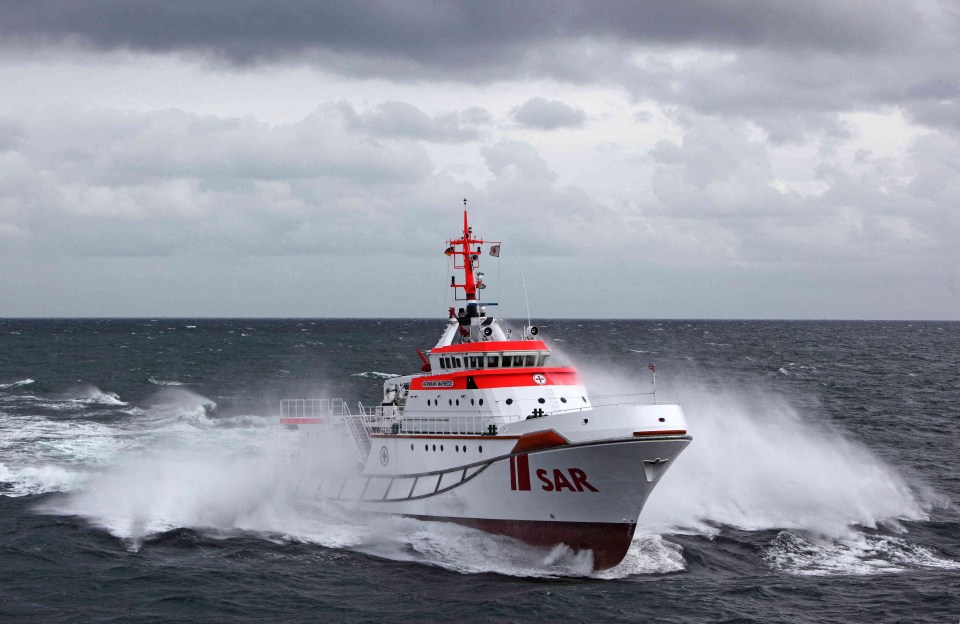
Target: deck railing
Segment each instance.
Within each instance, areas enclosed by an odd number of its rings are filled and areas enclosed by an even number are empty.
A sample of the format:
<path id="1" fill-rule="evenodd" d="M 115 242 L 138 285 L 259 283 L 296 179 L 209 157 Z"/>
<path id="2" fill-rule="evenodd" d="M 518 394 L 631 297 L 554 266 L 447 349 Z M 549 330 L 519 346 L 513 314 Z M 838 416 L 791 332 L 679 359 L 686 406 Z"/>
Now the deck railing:
<path id="1" fill-rule="evenodd" d="M 411 417 L 403 415 L 402 409 L 394 406 L 383 406 L 365 407 L 360 403 L 360 408 L 365 424 L 375 432 L 387 434 L 439 434 L 486 435 L 495 432 L 497 423 L 503 423 L 503 419 L 488 415 L 465 415 L 453 413 L 438 413 L 434 415 Z"/>

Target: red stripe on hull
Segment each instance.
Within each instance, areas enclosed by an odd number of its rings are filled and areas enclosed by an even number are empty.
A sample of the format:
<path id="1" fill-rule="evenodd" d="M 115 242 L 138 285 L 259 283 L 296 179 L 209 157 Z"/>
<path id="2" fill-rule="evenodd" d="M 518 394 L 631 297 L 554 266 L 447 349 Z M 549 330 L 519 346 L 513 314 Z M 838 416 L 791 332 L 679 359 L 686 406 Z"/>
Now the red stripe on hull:
<path id="1" fill-rule="evenodd" d="M 411 390 L 441 391 L 460 390 L 467 388 L 467 377 L 472 377 L 477 389 L 485 389 L 547 385 L 580 385 L 581 381 L 575 369 L 564 367 L 543 368 L 531 367 L 521 368 L 473 369 L 450 374 L 427 376 L 416 378 L 411 381 Z M 452 381 L 453 386 L 441 387 L 424 387 L 424 382 L 436 382 L 439 381 Z M 545 379 L 544 384 L 538 384 L 534 379 L 534 375 L 542 375 Z"/>
<path id="2" fill-rule="evenodd" d="M 601 570 L 613 567 L 621 562 L 629 549 L 636 527 L 636 523 L 603 523 L 536 521 L 420 516 L 410 516 L 421 520 L 432 521 L 446 521 L 497 534 L 505 535 L 535 546 L 552 546 L 563 543 L 576 550 L 590 549 L 594 556 L 594 569 Z"/>
<path id="3" fill-rule="evenodd" d="M 531 491 L 529 461 L 529 456 L 525 454 L 516 457 L 517 477 L 517 489 L 521 491 Z"/>

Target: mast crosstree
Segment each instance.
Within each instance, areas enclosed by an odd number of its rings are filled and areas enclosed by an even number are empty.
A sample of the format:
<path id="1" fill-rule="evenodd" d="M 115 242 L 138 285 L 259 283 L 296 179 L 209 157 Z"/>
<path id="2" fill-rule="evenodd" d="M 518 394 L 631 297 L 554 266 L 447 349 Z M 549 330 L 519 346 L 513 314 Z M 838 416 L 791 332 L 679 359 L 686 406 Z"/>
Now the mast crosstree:
<path id="1" fill-rule="evenodd" d="M 479 267 L 480 257 L 482 253 L 482 245 L 489 243 L 499 245 L 500 241 L 488 241 L 481 238 L 474 238 L 472 229 L 469 225 L 467 210 L 464 210 L 463 221 L 463 229 L 461 237 L 447 241 L 446 255 L 454 256 L 454 269 L 463 270 L 463 282 L 458 283 L 455 276 L 451 276 L 451 287 L 455 289 L 462 289 L 466 306 L 466 317 L 471 318 L 480 316 L 479 305 L 477 297 L 477 291 L 486 287 L 476 271 Z M 455 296 L 456 301 L 462 300 Z"/>

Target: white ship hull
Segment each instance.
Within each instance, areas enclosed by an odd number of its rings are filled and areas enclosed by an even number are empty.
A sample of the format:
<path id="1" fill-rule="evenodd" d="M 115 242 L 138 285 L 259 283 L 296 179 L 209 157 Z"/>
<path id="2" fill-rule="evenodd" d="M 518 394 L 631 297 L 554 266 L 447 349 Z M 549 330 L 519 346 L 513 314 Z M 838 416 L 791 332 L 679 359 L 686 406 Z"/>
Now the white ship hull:
<path id="1" fill-rule="evenodd" d="M 302 424 L 303 477 L 299 494 L 311 501 L 328 501 L 365 511 L 455 522 L 538 545 L 566 544 L 576 550 L 591 549 L 598 570 L 618 564 L 628 549 L 641 509 L 660 478 L 689 441 L 678 405 L 663 404 L 601 408 L 508 424 L 500 435 L 452 435 L 372 434 L 367 464 L 348 475 L 313 460 L 327 455 L 334 430 L 340 433 L 339 449 L 350 443 L 348 426 L 334 419 L 322 424 Z"/>

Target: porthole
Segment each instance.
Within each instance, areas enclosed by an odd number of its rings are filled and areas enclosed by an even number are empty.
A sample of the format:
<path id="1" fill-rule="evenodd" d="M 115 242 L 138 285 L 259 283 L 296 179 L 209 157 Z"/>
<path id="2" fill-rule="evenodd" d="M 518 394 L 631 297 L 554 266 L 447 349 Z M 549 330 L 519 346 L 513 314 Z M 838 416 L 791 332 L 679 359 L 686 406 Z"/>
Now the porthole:
<path id="1" fill-rule="evenodd" d="M 451 407 L 453 405 L 452 400 L 453 399 L 448 399 L 448 403 Z"/>
<path id="2" fill-rule="evenodd" d="M 568 400 L 564 397 L 561 397 L 560 400 L 562 403 L 566 403 L 567 401 Z"/>
<path id="3" fill-rule="evenodd" d="M 484 402 L 484 399 L 482 398 L 480 399 L 479 400 L 479 405 L 482 406 Z"/>
<path id="4" fill-rule="evenodd" d="M 513 403 L 513 399 L 511 398 L 507 398 L 505 402 L 507 405 L 511 405 Z"/>
<path id="5" fill-rule="evenodd" d="M 459 446 L 458 444 L 455 448 L 455 451 L 458 452 L 459 452 L 460 448 L 459 450 Z"/>
<path id="6" fill-rule="evenodd" d="M 460 403 L 459 404 L 459 399 L 455 399 L 457 400 L 455 402 L 458 407 Z"/>
<path id="7" fill-rule="evenodd" d="M 586 397 L 582 397 L 583 402 L 586 403 L 587 401 Z"/>
<path id="8" fill-rule="evenodd" d="M 431 400 L 429 398 L 427 401 L 428 406 L 432 405 L 431 404 Z"/>
<path id="9" fill-rule="evenodd" d="M 538 399 L 538 403 L 543 404 L 545 403 L 545 399 L 541 397 L 541 398 Z"/>
<path id="10" fill-rule="evenodd" d="M 429 445 L 425 444 L 425 451 L 429 451 Z"/>
<path id="11" fill-rule="evenodd" d="M 436 449 L 436 445 L 433 445 L 432 448 L 432 449 L 435 453 Z"/>
<path id="12" fill-rule="evenodd" d="M 412 443 L 410 446 L 411 451 L 415 450 L 414 449 L 414 445 Z"/>
<path id="13" fill-rule="evenodd" d="M 466 445 L 464 445 L 462 451 L 463 453 L 467 452 L 467 448 Z"/>
<path id="14" fill-rule="evenodd" d="M 471 400 L 471 405 L 475 405 L 475 401 L 472 397 Z"/>
<path id="15" fill-rule="evenodd" d="M 479 446 L 478 450 L 480 454 L 481 452 L 482 454 L 482 446 Z"/>
<path id="16" fill-rule="evenodd" d="M 441 443 L 440 450 L 442 453 L 444 449 L 444 448 L 442 444 Z"/>

